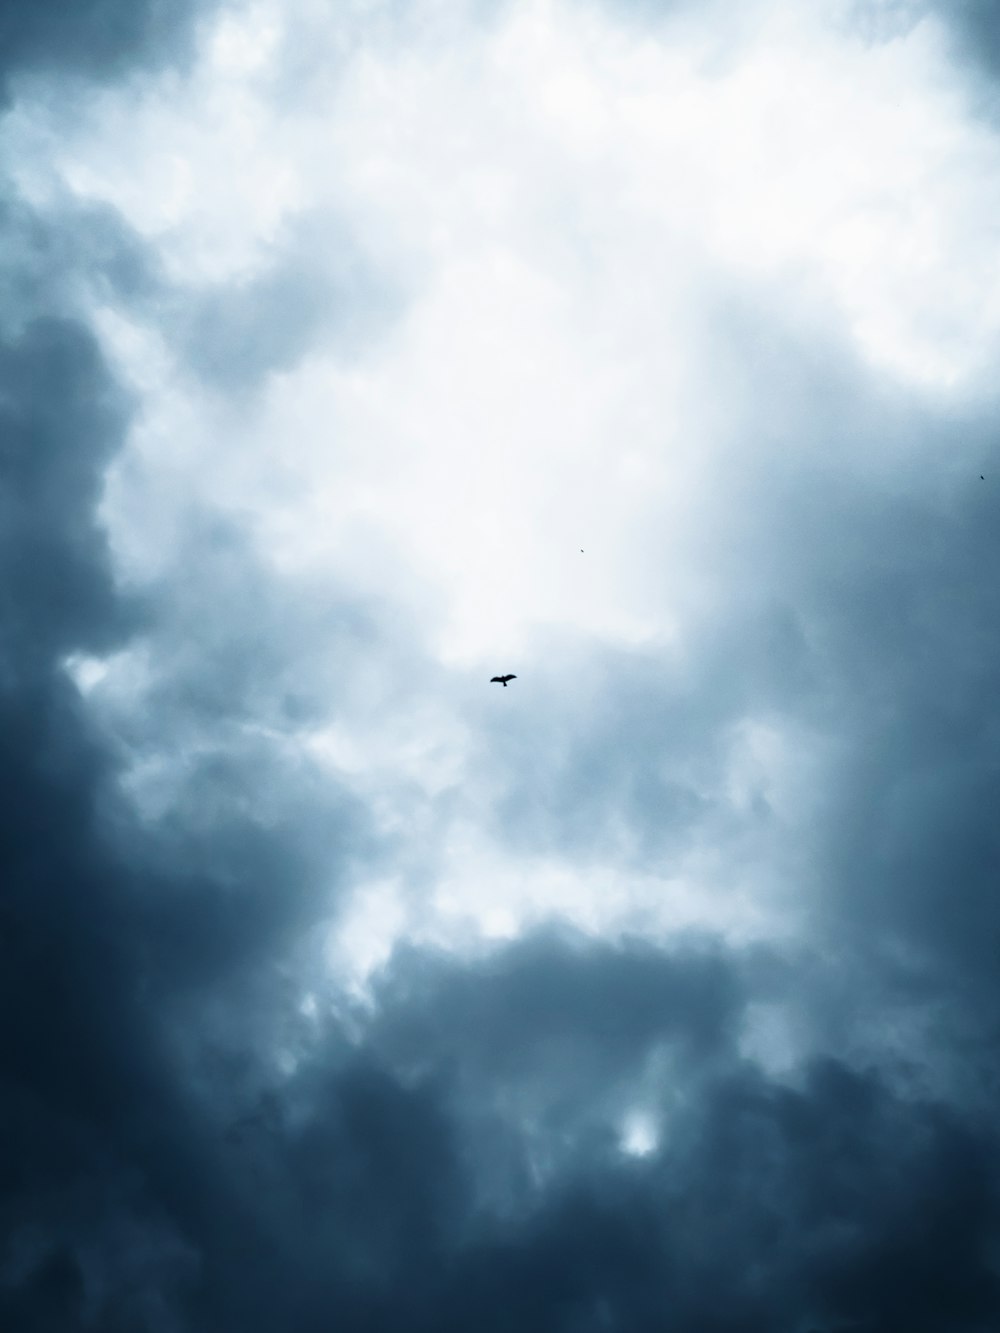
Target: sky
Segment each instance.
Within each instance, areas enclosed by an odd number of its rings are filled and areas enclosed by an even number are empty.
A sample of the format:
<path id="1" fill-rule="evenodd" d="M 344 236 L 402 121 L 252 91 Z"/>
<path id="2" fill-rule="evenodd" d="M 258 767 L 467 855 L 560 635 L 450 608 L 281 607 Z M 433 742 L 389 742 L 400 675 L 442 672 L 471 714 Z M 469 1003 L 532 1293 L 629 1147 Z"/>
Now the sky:
<path id="1" fill-rule="evenodd" d="M 1000 389 L 1000 11 L 986 0 L 183 0 L 0 0 L 0 1325 L 17 1333 L 382 1333 L 990 1333 L 1000 1325 L 1000 978 Z"/>

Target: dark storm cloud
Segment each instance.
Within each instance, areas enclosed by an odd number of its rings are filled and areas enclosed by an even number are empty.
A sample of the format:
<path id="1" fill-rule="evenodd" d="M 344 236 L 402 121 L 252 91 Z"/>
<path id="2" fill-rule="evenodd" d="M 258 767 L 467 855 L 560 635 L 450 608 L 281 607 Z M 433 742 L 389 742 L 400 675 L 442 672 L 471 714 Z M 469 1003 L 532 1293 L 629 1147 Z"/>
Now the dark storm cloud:
<path id="1" fill-rule="evenodd" d="M 91 337 L 72 322 L 39 321 L 0 349 L 3 513 L 0 838 L 3 861 L 0 942 L 3 1229 L 8 1242 L 0 1258 L 0 1307 L 6 1325 L 19 1328 L 254 1327 L 240 1295 L 239 1265 L 248 1262 L 272 1274 L 272 1304 L 260 1306 L 261 1328 L 290 1307 L 282 1283 L 315 1280 L 276 1245 L 275 1216 L 256 1216 L 222 1137 L 226 1108 L 206 1109 L 199 1097 L 215 1068 L 252 1039 L 239 1025 L 274 1008 L 282 987 L 274 966 L 321 875 L 325 893 L 363 831 L 364 811 L 338 807 L 327 789 L 320 817 L 299 774 L 277 774 L 259 752 L 188 771 L 171 814 L 154 827 L 140 827 L 116 794 L 117 762 L 89 718 L 61 663 L 73 650 L 108 651 L 154 633 L 164 614 L 155 597 L 137 618 L 113 585 L 105 539 L 94 518 L 104 466 L 120 442 L 127 411 Z M 220 728 L 246 703 L 246 671 L 230 688 L 160 712 L 162 727 L 199 708 L 204 731 Z M 250 771 L 277 790 L 299 780 L 295 819 L 275 802 L 264 812 Z M 199 1311 L 223 1310 L 184 1318 L 185 1301 L 196 1298 Z M 264 1024 L 251 1033 L 261 1063 Z M 208 654 L 206 676 L 221 665 Z M 185 664 L 170 663 L 178 682 Z"/>
<path id="2" fill-rule="evenodd" d="M 197 1080 L 183 1076 L 197 1050 L 238 1046 L 234 1006 L 244 1020 L 261 993 L 281 989 L 272 967 L 319 878 L 326 893 L 364 827 L 364 811 L 338 807 L 327 789 L 320 817 L 300 773 L 279 775 L 259 752 L 188 771 L 172 815 L 155 827 L 139 827 L 117 794 L 118 760 L 96 728 L 62 665 L 71 652 L 107 652 L 144 641 L 166 617 L 154 594 L 139 608 L 115 588 L 105 537 L 94 517 L 105 467 L 121 441 L 129 410 L 89 333 L 67 319 L 41 319 L 0 345 L 0 475 L 3 509 L 0 573 L 0 854 L 3 860 L 0 912 L 0 1070 L 3 1082 L 0 1170 L 5 1247 L 0 1258 L 0 1307 L 7 1327 L 176 1328 L 185 1302 L 178 1293 L 197 1284 L 209 1232 L 225 1232 L 221 1246 L 252 1253 L 261 1224 L 243 1217 L 240 1190 L 227 1173 L 218 1120 L 199 1108 Z M 161 728 L 200 708 L 204 728 L 225 726 L 253 691 L 245 669 L 223 689 L 191 698 L 183 661 L 169 664 L 184 704 L 158 717 Z M 295 819 L 274 802 L 264 815 L 256 801 L 269 776 L 274 789 L 299 779 Z M 201 664 L 207 678 L 225 662 L 209 653 Z M 323 819 L 311 853 L 308 833 Z M 238 1310 L 235 1274 L 228 1304 Z"/>
<path id="3" fill-rule="evenodd" d="M 379 993 L 379 1007 L 387 1012 L 378 1037 L 390 1049 L 433 1058 L 435 1051 L 463 1052 L 462 1067 L 479 1067 L 497 1074 L 542 1067 L 565 1045 L 571 1061 L 589 1045 L 602 1068 L 588 1077 L 596 1084 L 615 1064 L 629 1065 L 657 1039 L 671 1039 L 704 1055 L 726 1045 L 740 1002 L 738 978 L 722 956 L 693 950 L 672 958 L 636 939 L 621 946 L 599 945 L 567 933 L 540 933 L 470 967 L 411 950 L 397 955 Z"/>
<path id="4" fill-rule="evenodd" d="M 877 1083 L 832 1064 L 811 1069 L 801 1091 L 771 1088 L 750 1073 L 736 1073 L 697 1105 L 697 1124 L 677 1125 L 677 1143 L 643 1169 L 596 1159 L 566 1190 L 554 1191 L 528 1223 L 477 1246 L 437 1311 L 438 1327 L 457 1328 L 472 1320 L 489 1328 L 770 1330 L 850 1328 L 985 1329 L 996 1308 L 997 1286 L 989 1262 L 996 1198 L 987 1140 L 955 1125 L 935 1107 L 901 1105 Z"/>
<path id="5" fill-rule="evenodd" d="M 717 1064 L 731 1061 L 741 1016 L 746 982 L 730 960 L 706 947 L 665 955 L 635 939 L 618 946 L 593 944 L 566 932 L 541 932 L 469 967 L 414 951 L 398 955 L 377 994 L 378 1016 L 367 1038 L 368 1047 L 405 1079 L 419 1079 L 447 1072 L 449 1101 L 475 1131 L 467 1145 L 468 1175 L 493 1207 L 510 1207 L 527 1192 L 525 1142 L 533 1143 L 545 1164 L 544 1175 L 574 1173 L 595 1142 L 605 1145 L 651 1080 L 652 1096 L 662 1095 L 663 1080 L 682 1083 L 689 1097 Z M 670 1073 L 658 1072 L 657 1060 L 665 1062 Z"/>
<path id="6" fill-rule="evenodd" d="M 121 633 L 121 608 L 112 591 L 107 544 L 93 518 L 103 466 L 122 427 L 122 404 L 105 376 L 92 339 L 71 323 L 49 320 L 33 323 L 19 341 L 0 347 L 0 462 L 4 482 L 2 531 L 4 579 L 3 628 L 7 670 L 12 676 L 23 668 L 48 670 L 57 654 L 73 647 L 101 650 Z"/>
<path id="7" fill-rule="evenodd" d="M 0 106 L 10 97 L 10 80 L 20 72 L 57 69 L 103 80 L 119 77 L 142 63 L 156 64 L 184 56 L 190 49 L 193 20 L 215 6 L 202 0 L 79 0 L 69 6 L 51 0 L 2 0 L 0 7 Z"/>
<path id="8" fill-rule="evenodd" d="M 776 1085 L 740 1059 L 717 1029 L 706 1039 L 706 1006 L 730 1013 L 734 982 L 721 961 L 682 954 L 657 960 L 647 948 L 615 950 L 548 938 L 515 946 L 485 967 L 400 960 L 402 974 L 386 981 L 401 988 L 363 1043 L 369 1054 L 352 1057 L 339 1039 L 318 1047 L 232 1151 L 257 1183 L 255 1203 L 290 1254 L 239 1279 L 253 1289 L 262 1328 L 281 1309 L 291 1327 L 312 1329 L 335 1311 L 345 1327 L 463 1328 L 744 1330 L 861 1329 L 986 1330 L 1000 1294 L 991 1258 L 997 1237 L 997 1187 L 992 1132 L 937 1103 L 901 1098 L 876 1074 L 824 1059 L 809 1064 L 793 1085 Z M 539 1134 L 523 1133 L 524 1103 L 510 1098 L 513 1067 L 547 1079 L 578 1109 L 603 1098 L 619 1035 L 635 1054 L 679 1039 L 716 1054 L 697 1090 L 673 1070 L 658 1089 L 666 1136 L 661 1147 L 640 1161 L 622 1156 L 610 1124 L 593 1123 L 566 1154 L 566 1120 L 552 1115 Z M 577 1078 L 567 1080 L 554 1032 L 580 1052 L 604 1041 L 606 1060 L 580 1062 Z M 210 1310 L 214 1327 L 228 1328 L 236 1310 L 225 1282 Z M 469 1053 L 476 1016 L 488 1011 L 477 1051 Z M 500 1100 L 485 1119 L 480 1098 L 488 1087 Z M 393 1004 L 416 999 L 416 1018 Z M 457 1006 L 471 998 L 469 1021 Z"/>
<path id="9" fill-rule="evenodd" d="M 42 217 L 14 202 L 4 212 L 4 333 L 0 348 L 0 956 L 0 1183 L 0 1323 L 17 1329 L 209 1329 L 326 1325 L 345 1284 L 328 1279 L 326 1255 L 308 1241 L 312 1187 L 306 1175 L 294 1178 L 287 1220 L 280 1199 L 264 1208 L 224 1133 L 244 1094 L 257 1095 L 275 1050 L 296 1036 L 284 967 L 356 857 L 373 858 L 365 809 L 314 781 L 300 759 L 284 764 L 252 728 L 307 719 L 324 684 L 301 660 L 303 625 L 231 528 L 193 518 L 179 538 L 173 575 L 136 598 L 116 587 L 106 538 L 96 518 L 106 469 L 122 442 L 131 408 L 86 328 L 69 316 L 84 289 L 146 304 L 157 287 L 141 250 L 110 217 L 76 208 Z M 148 712 L 109 743 L 64 668 L 67 657 L 121 651 L 147 655 L 155 677 Z M 419 1152 L 413 1097 L 347 1073 L 337 1094 L 364 1144 L 370 1104 L 397 1134 L 400 1114 Z M 343 666 L 370 651 L 379 631 L 369 610 L 325 588 L 317 617 L 336 629 L 325 638 Z M 171 785 L 166 809 L 143 822 L 120 796 L 123 765 L 162 764 Z M 416 1193 L 398 1202 L 404 1219 L 423 1207 Z M 383 1209 L 369 1203 L 374 1229 Z"/>
<path id="10" fill-rule="evenodd" d="M 178 982 L 211 988 L 248 960 L 264 968 L 330 907 L 329 894 L 363 862 L 374 874 L 385 852 L 373 834 L 365 805 L 311 768 L 294 747 L 283 749 L 281 739 L 334 710 L 326 655 L 332 656 L 341 672 L 351 675 L 370 654 L 391 651 L 373 610 L 328 584 L 319 606 L 270 578 L 247 542 L 228 522 L 196 513 L 176 532 L 170 569 L 145 592 L 151 622 L 136 646 L 152 672 L 143 709 L 117 718 L 116 733 L 134 768 L 153 773 L 137 797 L 147 816 L 143 833 L 128 843 L 134 867 L 149 887 L 150 928 L 158 941 L 148 961 L 150 972 L 172 987 Z"/>
<path id="11" fill-rule="evenodd" d="M 59 669 L 59 658 L 74 647 L 106 649 L 122 638 L 124 620 L 111 582 L 106 546 L 92 516 L 103 464 L 119 438 L 124 407 L 89 336 L 73 324 L 52 321 L 31 326 L 19 340 L 3 347 L 3 472 L 4 494 L 2 756 L 0 845 L 3 857 L 2 951 L 3 1191 L 8 1274 L 24 1265 L 23 1280 L 8 1280 L 6 1301 L 27 1327 L 54 1327 L 81 1295 L 77 1261 L 66 1249 L 55 1222 L 77 1203 L 86 1217 L 103 1206 L 86 1195 L 101 1180 L 101 1157 L 138 1102 L 163 1100 L 156 1069 L 146 1059 L 123 953 L 127 942 L 109 910 L 121 886 L 95 838 L 96 805 L 111 765 L 82 713 L 79 696 Z M 38 1296 L 21 1308 L 24 1283 Z"/>

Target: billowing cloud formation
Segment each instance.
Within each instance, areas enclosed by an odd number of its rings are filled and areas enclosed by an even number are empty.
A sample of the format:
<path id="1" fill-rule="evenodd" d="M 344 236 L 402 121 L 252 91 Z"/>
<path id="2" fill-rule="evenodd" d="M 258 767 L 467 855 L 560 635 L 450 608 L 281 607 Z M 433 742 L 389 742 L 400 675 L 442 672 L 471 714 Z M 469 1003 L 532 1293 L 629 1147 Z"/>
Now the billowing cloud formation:
<path id="1" fill-rule="evenodd" d="M 999 640 L 995 356 L 999 149 L 984 93 L 993 59 L 985 7 L 912 5 L 713 5 L 348 6 L 334 14 L 306 1 L 241 7 L 85 6 L 62 28 L 40 7 L 6 10 L 0 342 L 0 1127 L 0 1323 L 13 1329 L 215 1333 L 346 1328 L 986 1333 L 1000 1318 L 996 1105 Z"/>

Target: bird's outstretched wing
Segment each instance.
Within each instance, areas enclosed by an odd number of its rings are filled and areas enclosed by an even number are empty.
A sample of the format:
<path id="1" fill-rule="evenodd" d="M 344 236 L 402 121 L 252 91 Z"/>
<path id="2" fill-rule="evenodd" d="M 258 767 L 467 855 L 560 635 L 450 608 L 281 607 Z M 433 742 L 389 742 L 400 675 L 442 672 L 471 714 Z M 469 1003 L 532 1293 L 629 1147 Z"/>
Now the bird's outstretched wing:
<path id="1" fill-rule="evenodd" d="M 491 678 L 490 683 L 503 683 L 504 678 L 500 676 L 495 676 Z"/>
<path id="2" fill-rule="evenodd" d="M 503 681 L 507 681 L 512 680 L 517 678 L 513 673 L 510 673 L 501 678 Z"/>

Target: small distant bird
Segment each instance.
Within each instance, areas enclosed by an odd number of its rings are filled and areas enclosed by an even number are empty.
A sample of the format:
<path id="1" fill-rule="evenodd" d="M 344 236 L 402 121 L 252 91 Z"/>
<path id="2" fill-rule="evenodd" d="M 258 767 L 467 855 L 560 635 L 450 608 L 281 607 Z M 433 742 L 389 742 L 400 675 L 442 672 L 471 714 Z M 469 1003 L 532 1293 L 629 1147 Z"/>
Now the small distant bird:
<path id="1" fill-rule="evenodd" d="M 516 679 L 516 677 L 513 673 L 500 676 L 496 676 L 492 677 L 490 683 L 501 683 L 505 689 L 508 681 Z"/>
<path id="2" fill-rule="evenodd" d="M 983 480 L 985 479 L 983 474 L 981 474 L 980 479 Z"/>
<path id="3" fill-rule="evenodd" d="M 580 548 L 580 553 L 584 553 L 584 548 Z"/>

